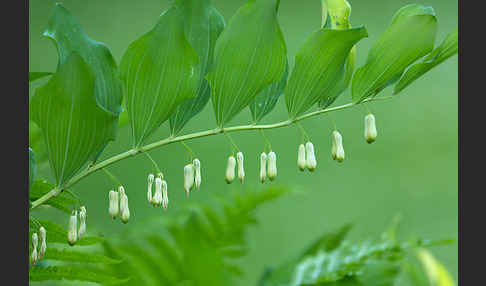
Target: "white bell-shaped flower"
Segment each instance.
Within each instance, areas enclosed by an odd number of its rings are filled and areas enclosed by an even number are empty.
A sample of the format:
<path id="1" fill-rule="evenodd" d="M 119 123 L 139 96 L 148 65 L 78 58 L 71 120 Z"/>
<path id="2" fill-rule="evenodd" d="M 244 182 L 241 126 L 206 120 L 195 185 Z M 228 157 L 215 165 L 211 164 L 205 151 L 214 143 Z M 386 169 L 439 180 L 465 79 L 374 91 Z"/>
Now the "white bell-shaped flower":
<path id="1" fill-rule="evenodd" d="M 40 247 L 39 255 L 39 259 L 43 257 L 45 255 L 47 246 L 46 243 L 46 230 L 42 225 L 39 230 L 41 244 Z"/>
<path id="2" fill-rule="evenodd" d="M 342 140 L 342 138 L 341 134 L 337 131 L 335 130 L 332 135 L 333 139 L 332 148 L 332 155 L 333 159 L 339 162 L 341 162 L 344 160 L 345 156 Z"/>
<path id="3" fill-rule="evenodd" d="M 317 165 L 314 149 L 313 143 L 309 142 L 307 142 L 305 146 L 306 154 L 306 166 L 309 171 L 313 171 L 315 170 Z"/>
<path id="4" fill-rule="evenodd" d="M 365 116 L 365 120 L 364 137 L 367 143 L 371 144 L 372 143 L 376 140 L 377 135 L 377 131 L 375 122 L 375 118 L 373 114 L 369 113 L 371 114 L 369 114 Z"/>
<path id="5" fill-rule="evenodd" d="M 77 211 L 75 210 L 71 215 L 69 221 L 68 227 L 67 238 L 68 242 L 71 246 L 75 244 L 78 238 L 77 233 Z"/>
<path id="6" fill-rule="evenodd" d="M 235 160 L 234 156 L 231 156 L 228 158 L 226 171 L 225 175 L 225 179 L 228 184 L 229 184 L 234 180 L 235 176 L 236 158 Z"/>
<path id="7" fill-rule="evenodd" d="M 277 161 L 276 163 L 277 158 L 275 152 L 271 151 L 268 155 L 268 178 L 272 181 L 276 178 L 277 174 Z"/>
<path id="8" fill-rule="evenodd" d="M 147 199 L 149 203 L 152 203 L 152 195 L 153 183 L 155 178 L 154 174 L 149 174 L 148 177 L 148 186 L 147 195 Z"/>
<path id="9" fill-rule="evenodd" d="M 186 196 L 188 196 L 190 191 L 192 188 L 194 184 L 194 166 L 191 164 L 187 164 L 184 168 L 184 188 L 186 192 Z"/>
<path id="10" fill-rule="evenodd" d="M 245 176 L 244 167 L 244 157 L 242 152 L 238 152 L 237 155 L 238 178 L 242 184 Z"/>
<path id="11" fill-rule="evenodd" d="M 194 181 L 196 190 L 200 190 L 199 189 L 201 182 L 201 165 L 199 159 L 197 159 L 197 158 L 193 160 L 193 166 L 195 170 L 195 176 Z"/>
<path id="12" fill-rule="evenodd" d="M 118 214 L 119 214 L 119 193 L 113 190 L 110 190 L 109 195 L 109 215 L 111 219 L 115 219 Z"/>
<path id="13" fill-rule="evenodd" d="M 120 218 L 123 223 L 127 223 L 130 217 L 130 214 L 128 202 L 128 198 L 122 186 L 119 187 L 119 192 L 121 196 L 120 199 Z"/>
<path id="14" fill-rule="evenodd" d="M 78 238 L 81 239 L 84 235 L 86 232 L 86 210 L 85 206 L 81 206 L 80 209 L 79 217 L 80 221 L 80 226 L 78 232 Z"/>
<path id="15" fill-rule="evenodd" d="M 304 171 L 306 167 L 306 149 L 304 144 L 300 144 L 298 150 L 298 159 L 297 161 L 299 170 Z"/>
<path id="16" fill-rule="evenodd" d="M 266 179 L 267 173 L 267 154 L 264 152 L 262 152 L 260 156 L 260 179 L 261 183 L 264 183 Z"/>
<path id="17" fill-rule="evenodd" d="M 162 180 L 162 207 L 163 207 L 165 211 L 168 207 L 169 200 L 168 199 L 168 193 L 167 188 L 168 190 L 167 184 L 165 180 Z"/>
<path id="18" fill-rule="evenodd" d="M 39 258 L 37 250 L 38 242 L 38 237 L 37 233 L 33 233 L 32 236 L 32 246 L 33 248 L 31 256 L 31 260 L 32 264 L 35 264 L 38 260 Z"/>
<path id="19" fill-rule="evenodd" d="M 162 179 L 159 177 L 158 176 L 155 180 L 155 191 L 154 195 L 152 199 L 152 203 L 154 207 L 160 206 L 162 203 Z"/>

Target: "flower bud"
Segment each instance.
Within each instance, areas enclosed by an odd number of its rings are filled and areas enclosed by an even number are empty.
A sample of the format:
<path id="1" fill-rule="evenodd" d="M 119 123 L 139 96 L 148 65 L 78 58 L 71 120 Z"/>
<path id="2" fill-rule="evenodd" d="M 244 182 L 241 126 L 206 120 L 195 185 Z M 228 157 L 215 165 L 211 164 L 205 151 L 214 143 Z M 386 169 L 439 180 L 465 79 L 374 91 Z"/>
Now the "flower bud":
<path id="1" fill-rule="evenodd" d="M 155 180 L 155 191 L 154 195 L 152 199 L 152 203 L 154 207 L 160 206 L 162 202 L 162 179 L 159 177 L 158 176 Z"/>
<path id="2" fill-rule="evenodd" d="M 311 172 L 315 170 L 317 165 L 316 158 L 315 156 L 313 143 L 309 142 L 307 142 L 305 146 L 306 152 L 306 166 L 308 169 Z"/>
<path id="3" fill-rule="evenodd" d="M 69 221 L 68 227 L 67 238 L 68 242 L 71 246 L 75 244 L 78 238 L 77 235 L 77 211 L 75 210 L 71 215 Z"/>
<path id="4" fill-rule="evenodd" d="M 337 162 L 341 162 L 344 160 L 345 156 L 345 155 L 342 142 L 342 138 L 341 134 L 337 131 L 333 131 L 333 136 L 332 155 L 333 159 L 339 161 Z"/>
<path id="5" fill-rule="evenodd" d="M 260 158 L 260 180 L 263 184 L 265 180 L 267 175 L 266 168 L 267 170 L 267 154 L 264 152 L 262 152 Z"/>
<path id="6" fill-rule="evenodd" d="M 364 135 L 366 142 L 370 144 L 374 142 L 377 136 L 377 132 L 375 123 L 375 119 L 374 115 L 370 113 L 371 114 L 369 114 L 365 116 L 365 128 Z"/>
<path id="7" fill-rule="evenodd" d="M 238 152 L 237 155 L 238 174 L 238 178 L 242 184 L 245 176 L 244 167 L 244 157 L 242 152 Z"/>
<path id="8" fill-rule="evenodd" d="M 186 192 L 186 196 L 188 196 L 190 191 L 192 188 L 194 184 L 194 168 L 192 164 L 187 164 L 184 168 L 184 188 Z"/>
<path id="9" fill-rule="evenodd" d="M 39 230 L 41 243 L 40 248 L 39 255 L 39 259 L 43 257 L 45 254 L 47 246 L 46 245 L 46 230 L 42 225 Z"/>
<path id="10" fill-rule="evenodd" d="M 122 222 L 126 224 L 128 221 L 130 217 L 130 213 L 128 203 L 128 199 L 127 195 L 126 195 L 123 190 L 120 200 L 120 218 Z"/>
<path id="11" fill-rule="evenodd" d="M 234 180 L 235 176 L 235 171 L 236 161 L 233 155 L 228 158 L 227 165 L 227 167 L 225 177 L 226 182 L 229 184 Z"/>
<path id="12" fill-rule="evenodd" d="M 152 203 L 152 186 L 154 181 L 154 177 L 155 178 L 153 174 L 149 174 L 148 177 L 148 184 L 147 199 L 149 203 Z"/>
<path id="13" fill-rule="evenodd" d="M 168 199 L 167 184 L 165 180 L 163 180 L 162 183 L 162 196 L 163 194 L 162 203 L 162 207 L 163 207 L 165 211 L 168 207 L 169 200 Z"/>
<path id="14" fill-rule="evenodd" d="M 193 160 L 193 164 L 195 171 L 195 179 L 194 179 L 196 191 L 197 189 L 198 191 L 201 183 L 201 169 L 200 162 L 197 158 Z"/>
<path id="15" fill-rule="evenodd" d="M 38 237 L 37 233 L 33 233 L 32 236 L 32 242 L 33 248 L 32 252 L 31 257 L 32 264 L 35 264 L 38 260 L 37 246 L 38 244 Z"/>
<path id="16" fill-rule="evenodd" d="M 268 155 L 268 178 L 272 181 L 276 178 L 277 174 L 276 156 L 275 152 L 271 151 Z"/>
<path id="17" fill-rule="evenodd" d="M 80 226 L 78 232 L 78 238 L 81 239 L 82 237 L 86 232 L 86 208 L 83 206 L 81 206 L 80 209 L 81 209 L 79 215 L 80 222 Z"/>
<path id="18" fill-rule="evenodd" d="M 115 190 L 111 190 L 109 193 L 109 214 L 111 218 L 111 219 L 115 219 L 116 217 L 119 213 L 119 193 L 114 191 Z"/>
<path id="19" fill-rule="evenodd" d="M 302 171 L 304 171 L 306 166 L 306 149 L 304 145 L 305 144 L 300 144 L 298 150 L 298 159 L 297 164 L 298 162 L 298 168 Z"/>

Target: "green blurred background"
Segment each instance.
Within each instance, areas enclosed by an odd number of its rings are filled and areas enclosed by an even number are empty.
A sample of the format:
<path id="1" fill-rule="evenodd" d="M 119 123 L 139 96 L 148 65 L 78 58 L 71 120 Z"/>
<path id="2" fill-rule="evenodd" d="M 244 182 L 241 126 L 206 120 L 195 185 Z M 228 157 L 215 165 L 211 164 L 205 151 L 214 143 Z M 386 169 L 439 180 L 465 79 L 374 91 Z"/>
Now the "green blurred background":
<path id="1" fill-rule="evenodd" d="M 343 136 L 346 159 L 341 165 L 331 159 L 331 122 L 327 115 L 307 120 L 302 123 L 316 147 L 318 167 L 314 173 L 298 171 L 296 162 L 300 133 L 295 126 L 267 131 L 266 135 L 278 157 L 278 174 L 277 183 L 287 185 L 301 192 L 280 199 L 258 210 L 259 225 L 250 229 L 247 236 L 251 252 L 240 262 L 246 274 L 240 285 L 254 285 L 266 265 L 279 263 L 295 254 L 319 235 L 348 222 L 355 224 L 349 238 L 356 240 L 378 237 L 396 215 L 402 216 L 399 238 L 419 237 L 432 239 L 458 238 L 458 152 L 457 98 L 458 94 L 458 60 L 455 56 L 436 68 L 409 87 L 396 99 L 367 104 L 377 118 L 378 140 L 369 146 L 363 139 L 363 121 L 366 111 L 362 106 L 333 113 L 332 117 Z M 89 37 L 107 43 L 118 63 L 128 44 L 149 30 L 169 3 L 165 0 L 123 1 L 86 0 L 82 1 L 62 1 L 65 5 L 82 24 Z M 95 173 L 75 186 L 72 191 L 82 197 L 88 209 L 88 232 L 100 232 L 107 236 L 122 234 L 126 228 L 139 227 L 150 217 L 164 215 L 161 210 L 150 207 L 146 201 L 146 178 L 153 165 L 143 156 L 138 156 L 118 163 L 109 168 L 124 184 L 130 197 L 131 220 L 129 224 L 123 225 L 108 219 L 108 190 L 113 186 L 102 172 Z M 203 176 L 202 189 L 197 193 L 191 194 L 190 200 L 206 200 L 211 193 L 225 193 L 230 188 L 242 188 L 238 180 L 228 187 L 223 178 L 227 157 L 230 151 L 229 143 L 224 136 L 214 136 L 187 142 L 201 160 Z M 311 33 L 320 26 L 320 0 L 281 0 L 279 15 L 280 23 L 287 43 L 289 60 L 292 67 L 296 50 Z M 370 36 L 358 44 L 358 66 L 363 65 L 367 53 L 372 44 L 388 25 L 393 15 L 400 7 L 413 2 L 401 0 L 380 0 L 366 1 L 348 0 L 352 6 L 352 25 L 365 24 Z M 55 71 L 57 56 L 53 42 L 41 36 L 55 1 L 31 0 L 30 4 L 29 43 L 29 59 L 30 71 Z M 183 187 L 183 168 L 189 157 L 182 144 L 173 144 L 151 152 L 168 179 L 170 203 L 169 212 L 176 211 L 186 202 Z M 245 155 L 246 176 L 244 186 L 262 188 L 258 182 L 258 158 L 264 147 L 264 141 L 259 133 L 245 131 L 231 135 Z M 433 6 L 439 19 L 437 43 L 449 32 L 458 26 L 457 1 L 424 0 L 416 3 Z M 433 253 L 442 261 L 457 281 L 458 265 L 458 250 L 456 245 L 431 249 Z M 202 113 L 196 116 L 184 129 L 184 133 L 212 128 L 216 125 L 210 103 Z M 130 148 L 129 126 L 119 129 L 118 140 L 109 144 L 101 159 Z M 228 21 L 244 0 L 213 0 L 214 4 Z M 263 122 L 275 122 L 288 118 L 282 98 L 274 111 Z M 39 216 L 53 218 L 64 225 L 69 217 L 59 216 L 59 211 L 39 210 Z M 232 121 L 231 126 L 250 122 L 250 111 L 246 109 Z M 154 141 L 168 136 L 167 123 L 150 139 Z M 333 106 L 349 102 L 351 94 L 347 90 Z M 40 176 L 50 177 L 48 169 L 44 166 L 39 169 Z M 388 87 L 380 95 L 390 95 L 392 90 Z"/>

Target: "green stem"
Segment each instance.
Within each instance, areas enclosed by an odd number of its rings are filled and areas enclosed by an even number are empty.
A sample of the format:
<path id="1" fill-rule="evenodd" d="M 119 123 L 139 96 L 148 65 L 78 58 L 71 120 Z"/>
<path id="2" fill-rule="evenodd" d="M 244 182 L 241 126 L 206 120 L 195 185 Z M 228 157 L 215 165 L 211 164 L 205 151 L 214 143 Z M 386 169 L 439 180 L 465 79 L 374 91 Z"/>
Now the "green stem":
<path id="1" fill-rule="evenodd" d="M 120 186 L 122 185 L 116 177 L 112 174 L 106 169 L 104 168 L 102 169 L 109 178 L 115 185 Z"/>
<path id="2" fill-rule="evenodd" d="M 159 169 L 158 165 L 155 161 L 149 154 L 148 152 L 143 152 L 149 159 L 152 163 L 157 172 L 157 174 L 161 173 L 160 169 Z"/>
<path id="3" fill-rule="evenodd" d="M 40 205 L 52 197 L 56 196 L 58 194 L 64 189 L 71 187 L 84 178 L 95 172 L 119 161 L 156 148 L 177 142 L 215 135 L 222 133 L 227 133 L 240 131 L 266 129 L 272 129 L 279 128 L 291 125 L 293 123 L 326 113 L 350 108 L 366 102 L 382 100 L 386 100 L 396 97 L 394 96 L 389 96 L 385 97 L 378 97 L 365 99 L 364 101 L 357 103 L 350 103 L 330 108 L 322 109 L 299 116 L 292 120 L 287 120 L 272 124 L 258 125 L 245 125 L 223 128 L 219 127 L 217 128 L 174 137 L 173 136 L 141 147 L 137 149 L 132 149 L 116 155 L 94 165 L 90 168 L 83 171 L 73 177 L 63 185 L 61 189 L 54 189 L 49 192 L 32 203 L 32 209 Z"/>

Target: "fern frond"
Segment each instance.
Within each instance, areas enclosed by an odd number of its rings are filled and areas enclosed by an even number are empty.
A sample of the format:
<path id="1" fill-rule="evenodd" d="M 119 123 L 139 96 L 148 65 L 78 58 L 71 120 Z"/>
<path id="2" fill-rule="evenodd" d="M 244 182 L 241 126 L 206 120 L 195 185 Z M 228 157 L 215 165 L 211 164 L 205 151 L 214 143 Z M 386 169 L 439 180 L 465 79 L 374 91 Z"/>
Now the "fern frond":
<path id="1" fill-rule="evenodd" d="M 91 263 L 114 264 L 118 264 L 122 262 L 119 260 L 113 259 L 104 255 L 99 254 L 89 253 L 85 251 L 76 251 L 67 249 L 60 250 L 56 248 L 50 248 L 46 253 L 42 260 L 51 260 L 72 262 L 87 263 Z"/>
<path id="2" fill-rule="evenodd" d="M 90 269 L 85 267 L 79 266 L 51 266 L 45 267 L 35 266 L 29 268 L 29 281 L 49 281 L 58 280 L 81 281 L 85 281 L 99 283 L 103 285 L 116 285 L 124 283 L 128 281 L 128 279 L 120 279 L 106 274 L 101 270 Z"/>

